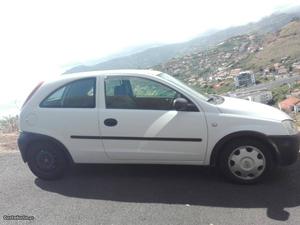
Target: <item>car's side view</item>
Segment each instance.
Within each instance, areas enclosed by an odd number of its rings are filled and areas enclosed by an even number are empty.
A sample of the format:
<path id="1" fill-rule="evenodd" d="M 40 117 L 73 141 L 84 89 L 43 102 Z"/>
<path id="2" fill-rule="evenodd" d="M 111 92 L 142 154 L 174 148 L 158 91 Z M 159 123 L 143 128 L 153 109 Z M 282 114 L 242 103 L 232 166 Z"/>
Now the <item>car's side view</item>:
<path id="1" fill-rule="evenodd" d="M 43 179 L 55 179 L 61 177 L 69 163 L 136 163 L 202 165 L 218 167 L 224 175 L 234 181 L 242 183 L 252 183 L 260 180 L 277 165 L 290 165 L 297 159 L 299 148 L 299 137 L 296 125 L 288 115 L 272 107 L 242 100 L 218 96 L 208 96 L 200 94 L 169 75 L 157 71 L 145 70 L 115 70 L 113 71 L 99 71 L 62 76 L 57 79 L 39 84 L 30 95 L 22 108 L 20 115 L 20 127 L 21 131 L 18 142 L 23 158 L 35 175 Z"/>

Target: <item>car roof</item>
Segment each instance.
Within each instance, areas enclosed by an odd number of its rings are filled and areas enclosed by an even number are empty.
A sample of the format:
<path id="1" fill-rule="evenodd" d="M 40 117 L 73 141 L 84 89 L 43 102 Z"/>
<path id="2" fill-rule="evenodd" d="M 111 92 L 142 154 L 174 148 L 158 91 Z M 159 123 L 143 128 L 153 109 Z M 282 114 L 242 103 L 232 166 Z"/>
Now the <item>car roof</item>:
<path id="1" fill-rule="evenodd" d="M 71 81 L 76 79 L 93 77 L 100 76 L 104 76 L 125 75 L 123 76 L 130 75 L 141 75 L 152 76 L 156 76 L 162 73 L 163 72 L 153 70 L 131 69 L 122 69 L 118 70 L 106 70 L 90 71 L 86 72 L 70 73 L 64 74 L 57 76 L 51 78 L 44 82 L 44 85 L 63 81 Z"/>
<path id="2" fill-rule="evenodd" d="M 131 69 L 121 69 L 119 70 L 102 70 L 94 71 L 82 72 L 66 74 L 64 74 L 60 77 L 82 77 L 96 76 L 100 76 L 111 75 L 109 76 L 118 75 L 127 75 L 131 74 L 144 75 L 155 76 L 162 73 L 162 72 L 154 70 Z"/>

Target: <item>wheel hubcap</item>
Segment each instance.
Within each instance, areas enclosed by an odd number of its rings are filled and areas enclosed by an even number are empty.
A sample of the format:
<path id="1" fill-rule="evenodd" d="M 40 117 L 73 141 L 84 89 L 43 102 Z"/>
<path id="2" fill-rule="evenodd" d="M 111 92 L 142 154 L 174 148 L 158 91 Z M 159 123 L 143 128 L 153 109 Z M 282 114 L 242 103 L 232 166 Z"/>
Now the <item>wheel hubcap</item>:
<path id="1" fill-rule="evenodd" d="M 45 150 L 41 150 L 37 155 L 36 157 L 36 161 L 38 166 L 41 170 L 50 170 L 55 168 L 55 159 L 53 155 L 49 152 Z"/>
<path id="2" fill-rule="evenodd" d="M 253 146 L 240 146 L 233 151 L 229 157 L 228 162 L 229 167 L 232 174 L 241 179 L 248 180 L 254 179 L 260 176 L 263 172 L 265 170 L 266 164 L 265 156 L 263 154 L 259 149 Z"/>

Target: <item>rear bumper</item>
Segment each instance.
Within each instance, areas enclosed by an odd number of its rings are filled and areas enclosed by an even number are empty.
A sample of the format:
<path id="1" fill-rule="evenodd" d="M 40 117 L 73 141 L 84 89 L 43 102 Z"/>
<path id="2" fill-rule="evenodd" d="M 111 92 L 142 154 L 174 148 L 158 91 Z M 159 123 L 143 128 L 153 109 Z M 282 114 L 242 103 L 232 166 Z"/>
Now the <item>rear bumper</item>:
<path id="1" fill-rule="evenodd" d="M 64 152 L 67 159 L 70 163 L 73 163 L 74 162 L 72 157 L 69 152 L 63 144 L 54 138 L 51 137 L 43 134 L 34 133 L 23 131 L 24 132 L 20 132 L 18 139 L 18 146 L 21 153 L 22 158 L 24 162 L 27 162 L 28 161 L 27 152 L 30 147 L 30 145 L 36 142 L 49 142 L 54 145 L 62 151 Z"/>
<path id="2" fill-rule="evenodd" d="M 25 163 L 27 161 L 26 158 L 25 154 L 27 146 L 28 146 L 30 140 L 28 136 L 28 133 L 24 132 L 20 132 L 18 139 L 18 146 L 21 153 L 22 158 Z"/>
<path id="3" fill-rule="evenodd" d="M 283 135 L 269 136 L 269 138 L 272 144 L 273 144 L 277 151 L 278 156 L 277 157 L 279 164 L 283 166 L 293 164 L 297 160 L 299 152 L 300 144 L 300 133 L 299 133 L 295 135 Z"/>

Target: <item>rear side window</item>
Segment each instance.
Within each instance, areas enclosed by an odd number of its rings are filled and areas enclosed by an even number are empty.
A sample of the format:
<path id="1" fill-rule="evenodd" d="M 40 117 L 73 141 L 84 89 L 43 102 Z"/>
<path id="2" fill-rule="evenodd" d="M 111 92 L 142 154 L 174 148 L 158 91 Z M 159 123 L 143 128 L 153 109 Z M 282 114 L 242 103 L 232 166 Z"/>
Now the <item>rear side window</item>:
<path id="1" fill-rule="evenodd" d="M 49 96 L 44 99 L 40 105 L 41 107 L 52 108 L 95 108 L 95 92 L 96 78 L 89 78 L 87 79 L 83 79 L 75 81 L 61 87 L 55 91 L 50 94 Z"/>

